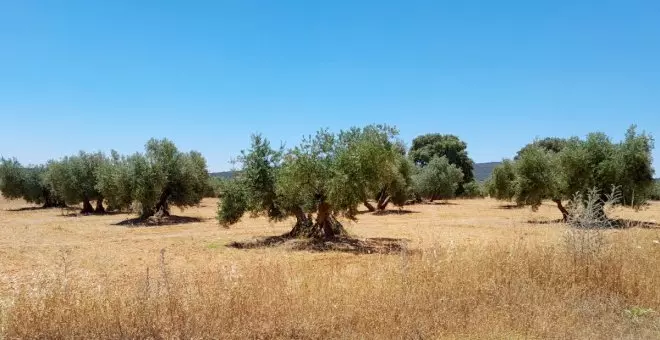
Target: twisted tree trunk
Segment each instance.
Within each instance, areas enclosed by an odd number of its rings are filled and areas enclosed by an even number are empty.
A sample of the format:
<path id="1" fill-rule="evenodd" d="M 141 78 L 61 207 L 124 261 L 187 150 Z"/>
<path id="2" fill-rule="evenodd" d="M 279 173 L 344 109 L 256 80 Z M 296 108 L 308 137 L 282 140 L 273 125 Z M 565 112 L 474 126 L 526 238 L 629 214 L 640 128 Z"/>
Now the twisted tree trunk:
<path id="1" fill-rule="evenodd" d="M 155 213 L 159 214 L 159 216 L 170 216 L 169 206 L 168 204 L 168 200 L 171 194 L 171 190 L 168 188 L 162 192 L 158 202 L 155 207 L 154 212 Z"/>
<path id="2" fill-rule="evenodd" d="M 556 203 L 557 207 L 560 211 L 562 214 L 564 223 L 565 222 L 567 222 L 570 215 L 568 211 L 563 205 L 561 200 L 559 199 L 552 199 L 552 201 Z"/>
<path id="3" fill-rule="evenodd" d="M 292 229 L 286 236 L 293 237 L 305 237 L 307 232 L 311 229 L 312 224 L 309 218 L 305 214 L 301 207 L 296 207 L 294 210 L 294 214 L 296 218 L 296 223 Z"/>
<path id="4" fill-rule="evenodd" d="M 305 216 L 301 209 L 295 212 L 297 221 L 295 227 L 286 235 L 290 237 L 299 237 L 310 238 L 319 240 L 328 239 L 332 239 L 339 236 L 346 235 L 347 233 L 343 226 L 332 214 L 331 207 L 328 203 L 321 201 L 317 207 L 317 213 L 316 220 L 312 221 L 311 216 Z"/>

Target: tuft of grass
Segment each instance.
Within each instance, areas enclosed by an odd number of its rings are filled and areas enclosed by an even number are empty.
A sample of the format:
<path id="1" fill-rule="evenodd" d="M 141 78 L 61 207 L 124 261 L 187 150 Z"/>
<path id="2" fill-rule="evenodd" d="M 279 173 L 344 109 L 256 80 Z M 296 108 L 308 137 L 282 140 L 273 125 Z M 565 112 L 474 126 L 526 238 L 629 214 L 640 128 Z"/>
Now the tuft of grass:
<path id="1" fill-rule="evenodd" d="M 213 250 L 218 249 L 222 246 L 220 244 L 212 242 L 212 243 L 207 244 L 206 247 L 208 249 Z"/>
<path id="2" fill-rule="evenodd" d="M 633 320 L 638 320 L 645 317 L 649 316 L 655 313 L 656 312 L 652 309 L 635 306 L 625 310 L 624 309 L 625 315 Z"/>

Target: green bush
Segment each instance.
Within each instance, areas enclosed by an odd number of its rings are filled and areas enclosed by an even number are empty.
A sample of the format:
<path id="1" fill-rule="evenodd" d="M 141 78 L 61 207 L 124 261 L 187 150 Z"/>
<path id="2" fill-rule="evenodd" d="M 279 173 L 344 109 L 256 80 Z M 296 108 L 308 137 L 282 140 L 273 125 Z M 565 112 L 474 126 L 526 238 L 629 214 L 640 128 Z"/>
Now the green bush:
<path id="1" fill-rule="evenodd" d="M 228 226 L 238 222 L 248 208 L 247 196 L 244 183 L 241 183 L 241 179 L 230 179 L 232 180 L 227 180 L 222 183 L 220 196 L 222 198 L 218 204 L 217 218 L 221 225 Z"/>
<path id="2" fill-rule="evenodd" d="M 463 189 L 464 187 L 464 191 L 462 197 L 469 198 L 483 198 L 485 195 L 484 189 L 483 185 L 479 182 L 475 180 L 464 184 Z"/>
<path id="3" fill-rule="evenodd" d="M 653 200 L 660 200 L 660 180 L 656 180 L 653 191 L 652 192 L 650 196 L 650 199 Z"/>

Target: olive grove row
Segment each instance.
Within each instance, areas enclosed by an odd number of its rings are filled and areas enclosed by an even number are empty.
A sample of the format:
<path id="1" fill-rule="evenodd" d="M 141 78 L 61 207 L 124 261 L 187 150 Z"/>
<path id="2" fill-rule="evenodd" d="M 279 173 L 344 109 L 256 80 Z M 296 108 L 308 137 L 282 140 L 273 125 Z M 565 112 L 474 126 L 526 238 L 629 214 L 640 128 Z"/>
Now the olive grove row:
<path id="1" fill-rule="evenodd" d="M 573 204 L 581 198 L 575 195 L 596 188 L 607 201 L 607 191 L 614 187 L 622 191 L 621 204 L 637 207 L 656 194 L 651 153 L 654 145 L 652 137 L 631 127 L 622 141 L 614 142 L 603 133 L 593 133 L 584 138 L 548 138 L 534 141 L 521 149 L 512 160 L 504 160 L 485 184 L 475 182 L 473 174 L 474 163 L 467 154 L 467 144 L 454 135 L 428 134 L 416 137 L 408 150 L 398 136 L 398 129 L 385 125 L 369 125 L 336 132 L 321 130 L 303 139 L 299 145 L 288 149 L 274 147 L 260 135 L 253 135 L 250 148 L 241 152 L 237 160 L 239 167 L 231 179 L 221 181 L 209 176 L 205 159 L 199 152 L 180 152 L 171 141 L 151 139 L 146 143 L 144 152 L 125 156 L 113 151 L 109 154 L 83 152 L 36 166 L 23 166 L 15 159 L 0 159 L 0 192 L 8 199 L 21 198 L 47 207 L 81 204 L 83 213 L 103 213 L 107 210 L 128 210 L 136 212 L 144 219 L 154 215 L 168 216 L 172 205 L 183 208 L 196 205 L 206 196 L 222 196 L 218 208 L 218 219 L 224 226 L 238 222 L 244 214 L 265 215 L 274 221 L 292 217 L 296 220 L 290 236 L 333 237 L 345 233 L 337 215 L 354 218 L 360 204 L 373 211 L 425 200 L 446 199 L 456 196 L 480 197 L 486 194 L 498 199 L 515 201 L 519 205 L 539 206 L 544 199 L 554 201 L 566 220 L 570 214 L 563 204 Z"/>

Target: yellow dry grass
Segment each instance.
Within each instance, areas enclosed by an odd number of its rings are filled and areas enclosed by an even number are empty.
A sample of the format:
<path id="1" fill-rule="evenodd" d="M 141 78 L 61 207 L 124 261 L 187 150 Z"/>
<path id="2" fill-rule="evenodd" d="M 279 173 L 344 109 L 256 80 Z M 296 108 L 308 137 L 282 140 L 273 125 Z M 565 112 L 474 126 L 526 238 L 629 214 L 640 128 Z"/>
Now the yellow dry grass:
<path id="1" fill-rule="evenodd" d="M 494 200 L 455 200 L 445 204 L 408 206 L 409 214 L 360 215 L 358 223 L 346 222 L 347 229 L 358 238 L 404 238 L 408 251 L 387 255 L 356 255 L 351 253 L 294 251 L 286 247 L 242 250 L 226 247 L 229 242 L 285 233 L 292 222 L 270 223 L 263 218 L 248 218 L 229 229 L 220 228 L 214 220 L 216 200 L 206 198 L 199 207 L 173 213 L 200 218 L 200 222 L 169 226 L 132 228 L 114 225 L 132 215 L 72 216 L 58 209 L 15 211 L 28 206 L 23 202 L 0 200 L 0 338 L 482 338 L 660 338 L 660 228 L 642 228 L 631 222 L 631 228 L 599 232 L 604 244 L 582 239 L 580 247 L 566 241 L 568 227 L 553 221 L 561 216 L 551 204 L 543 205 L 537 213 L 526 209 L 505 209 Z M 619 208 L 610 215 L 630 220 L 653 222 L 660 217 L 660 203 L 655 203 L 641 212 Z"/>

